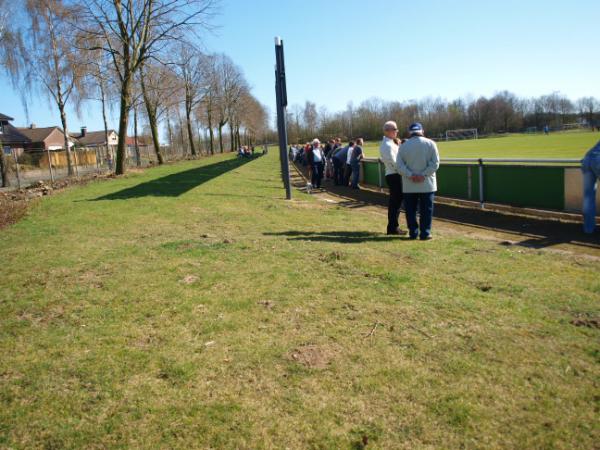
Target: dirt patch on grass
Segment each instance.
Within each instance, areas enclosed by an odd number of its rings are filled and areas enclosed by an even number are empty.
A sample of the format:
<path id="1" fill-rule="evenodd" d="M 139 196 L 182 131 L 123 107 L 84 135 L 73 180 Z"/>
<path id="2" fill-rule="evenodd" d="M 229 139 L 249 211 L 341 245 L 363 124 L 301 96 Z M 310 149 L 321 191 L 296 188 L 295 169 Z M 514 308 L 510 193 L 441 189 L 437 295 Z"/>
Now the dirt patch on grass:
<path id="1" fill-rule="evenodd" d="M 292 351 L 289 356 L 291 360 L 296 362 L 306 367 L 314 369 L 326 369 L 335 357 L 337 353 L 334 348 L 312 344 L 308 344 L 299 347 Z"/>
<path id="2" fill-rule="evenodd" d="M 579 317 L 581 318 L 577 318 L 570 321 L 571 324 L 578 327 L 583 327 L 600 329 L 600 319 L 599 317 L 591 318 L 583 317 Z"/>
<path id="3" fill-rule="evenodd" d="M 343 253 L 338 251 L 336 251 L 326 254 L 321 254 L 319 258 L 322 262 L 329 263 L 334 263 L 342 260 L 344 257 Z"/>
<path id="4" fill-rule="evenodd" d="M 58 180 L 51 184 L 43 181 L 36 182 L 26 188 L 8 192 L 0 192 L 0 229 L 15 223 L 24 217 L 27 211 L 30 202 L 38 198 L 54 194 L 71 186 L 78 185 L 85 185 L 95 180 L 115 178 L 115 174 L 92 174 L 82 177 Z"/>
<path id="5" fill-rule="evenodd" d="M 195 283 L 199 279 L 197 276 L 193 275 L 187 275 L 181 280 L 180 281 L 181 283 L 189 285 Z"/>
<path id="6" fill-rule="evenodd" d="M 21 195 L 10 193 L 11 194 L 0 193 L 0 229 L 17 222 L 26 214 L 28 206 L 28 201 Z"/>

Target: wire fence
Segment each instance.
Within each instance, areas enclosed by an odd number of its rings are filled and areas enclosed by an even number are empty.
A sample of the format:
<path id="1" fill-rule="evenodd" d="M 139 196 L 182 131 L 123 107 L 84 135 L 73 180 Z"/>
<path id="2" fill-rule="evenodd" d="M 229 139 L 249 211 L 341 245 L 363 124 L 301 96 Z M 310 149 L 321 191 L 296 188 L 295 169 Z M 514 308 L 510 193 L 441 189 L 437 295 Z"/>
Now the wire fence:
<path id="1" fill-rule="evenodd" d="M 4 168 L 0 167 L 0 190 L 22 189 L 39 182 L 51 183 L 69 177 L 67 153 L 64 149 L 53 150 L 45 149 L 17 149 L 5 146 L 2 149 Z M 105 174 L 114 172 L 116 163 L 116 146 L 102 147 L 74 148 L 70 151 L 73 176 L 78 177 L 83 177 L 94 173 Z M 158 160 L 152 145 L 142 145 L 137 147 L 127 147 L 125 165 L 129 168 L 143 168 L 156 165 Z M 164 161 L 175 161 L 189 158 L 191 156 L 185 148 L 165 146 L 160 148 Z"/>

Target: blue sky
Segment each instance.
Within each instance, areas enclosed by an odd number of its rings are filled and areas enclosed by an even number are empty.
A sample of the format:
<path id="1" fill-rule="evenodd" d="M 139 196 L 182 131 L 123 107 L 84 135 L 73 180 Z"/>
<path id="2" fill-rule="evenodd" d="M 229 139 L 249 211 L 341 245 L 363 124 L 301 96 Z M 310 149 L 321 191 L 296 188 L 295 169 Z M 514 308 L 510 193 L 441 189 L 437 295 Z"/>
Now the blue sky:
<path id="1" fill-rule="evenodd" d="M 496 91 L 509 90 L 521 96 L 536 96 L 558 91 L 573 99 L 589 95 L 600 97 L 600 60 L 597 56 L 600 39 L 597 20 L 600 15 L 600 0 L 555 1 L 551 0 L 458 0 L 452 1 L 326 0 L 222 0 L 219 15 L 213 20 L 218 29 L 204 37 L 207 50 L 227 53 L 244 71 L 258 99 L 274 112 L 274 36 L 281 35 L 285 46 L 289 104 L 303 104 L 305 100 L 312 100 L 332 111 L 344 109 L 349 100 L 356 105 L 373 95 L 388 100 L 404 100 L 433 96 L 452 98 L 463 96 L 493 95 Z M 17 93 L 13 92 L 4 79 L 0 79 L 0 112 L 15 117 L 15 125 L 25 125 L 27 121 Z M 41 126 L 60 123 L 56 107 L 44 101 L 37 101 L 30 107 L 30 120 Z M 71 112 L 70 129 L 86 124 L 89 130 L 102 128 L 99 105 L 92 103 L 85 106 L 81 119 Z M 116 107 L 110 125 L 116 128 Z"/>

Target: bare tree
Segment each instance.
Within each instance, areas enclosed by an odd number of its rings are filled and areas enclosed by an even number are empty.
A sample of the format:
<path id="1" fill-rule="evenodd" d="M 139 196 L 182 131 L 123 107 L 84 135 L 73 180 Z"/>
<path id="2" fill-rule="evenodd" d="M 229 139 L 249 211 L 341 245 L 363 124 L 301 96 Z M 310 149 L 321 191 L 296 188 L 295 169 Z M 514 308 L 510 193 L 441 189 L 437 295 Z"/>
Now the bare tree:
<path id="1" fill-rule="evenodd" d="M 178 92 L 180 86 L 179 81 L 176 76 L 168 66 L 156 63 L 146 63 L 140 72 L 140 84 L 152 136 L 153 144 L 159 165 L 165 162 L 160 147 L 160 143 L 158 133 L 158 123 L 161 117 L 168 109 L 169 103 L 178 98 L 180 94 Z"/>
<path id="2" fill-rule="evenodd" d="M 590 127 L 595 127 L 596 123 L 594 119 L 595 115 L 600 109 L 600 101 L 593 97 L 589 96 L 578 99 L 577 104 L 578 109 L 581 115 L 585 118 L 587 122 Z"/>
<path id="3" fill-rule="evenodd" d="M 218 71 L 218 57 L 215 55 L 208 55 L 204 58 L 203 71 L 203 78 L 206 82 L 207 89 L 201 102 L 200 106 L 197 111 L 197 116 L 201 117 L 206 125 L 209 132 L 209 142 L 210 154 L 214 155 L 214 130 L 219 109 L 218 107 L 219 103 L 220 81 Z"/>
<path id="4" fill-rule="evenodd" d="M 182 44 L 178 48 L 177 60 L 174 67 L 183 87 L 184 97 L 184 105 L 189 143 L 192 156 L 196 157 L 198 153 L 196 147 L 194 140 L 194 134 L 192 130 L 192 122 L 194 118 L 193 112 L 203 99 L 207 91 L 210 87 L 205 79 L 206 72 L 205 65 L 209 63 L 204 56 L 196 49 L 190 45 Z"/>
<path id="5" fill-rule="evenodd" d="M 191 36 L 196 36 L 198 30 L 207 27 L 213 11 L 215 0 L 88 0 L 87 5 L 87 32 L 102 39 L 103 45 L 99 47 L 109 54 L 118 77 L 120 96 L 119 131 L 119 142 L 117 152 L 116 172 L 121 175 L 125 170 L 125 156 L 128 119 L 131 106 L 131 91 L 135 76 L 144 64 L 150 60 L 161 61 L 169 43 L 176 41 L 184 41 Z"/>
<path id="6" fill-rule="evenodd" d="M 76 35 L 70 25 L 79 10 L 61 0 L 27 0 L 24 12 L 23 26 L 27 29 L 20 32 L 22 42 L 18 50 L 18 63 L 14 66 L 9 64 L 7 68 L 15 84 L 19 85 L 21 92 L 42 92 L 58 107 L 64 134 L 64 147 L 66 152 L 69 176 L 74 174 L 71 152 L 66 108 L 70 102 L 78 110 L 84 87 L 86 65 L 82 60 L 76 41 Z"/>

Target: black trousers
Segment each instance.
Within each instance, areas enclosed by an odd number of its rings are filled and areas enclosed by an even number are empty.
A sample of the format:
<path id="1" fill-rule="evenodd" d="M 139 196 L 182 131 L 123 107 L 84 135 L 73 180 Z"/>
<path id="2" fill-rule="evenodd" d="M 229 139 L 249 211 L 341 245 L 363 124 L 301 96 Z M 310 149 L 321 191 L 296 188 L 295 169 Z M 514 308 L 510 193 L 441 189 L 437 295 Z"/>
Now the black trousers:
<path id="1" fill-rule="evenodd" d="M 395 231 L 399 226 L 399 217 L 403 199 L 402 182 L 402 177 L 398 174 L 385 175 L 387 176 L 385 178 L 389 188 L 388 219 L 387 231 L 390 232 Z"/>
<path id="2" fill-rule="evenodd" d="M 313 187 L 320 188 L 321 186 L 321 181 L 323 177 L 323 162 L 316 162 L 312 164 L 312 166 L 311 183 Z"/>
<path id="3" fill-rule="evenodd" d="M 332 158 L 333 165 L 334 169 L 334 184 L 337 185 L 342 185 L 344 176 L 343 175 L 344 168 L 344 164 L 341 160 L 334 158 Z"/>
<path id="4" fill-rule="evenodd" d="M 349 184 L 352 173 L 352 167 L 351 165 L 346 163 L 345 165 L 345 169 L 343 183 L 341 183 L 345 186 L 348 186 Z"/>

